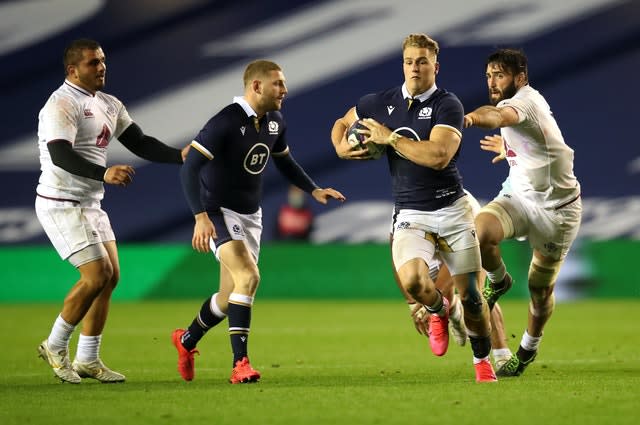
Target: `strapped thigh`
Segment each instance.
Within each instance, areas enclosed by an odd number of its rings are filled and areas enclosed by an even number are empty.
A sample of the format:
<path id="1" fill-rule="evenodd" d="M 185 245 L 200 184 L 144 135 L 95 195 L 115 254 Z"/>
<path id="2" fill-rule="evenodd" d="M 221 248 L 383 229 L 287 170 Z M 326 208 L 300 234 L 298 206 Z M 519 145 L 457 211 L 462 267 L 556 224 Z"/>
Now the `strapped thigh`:
<path id="1" fill-rule="evenodd" d="M 92 261 L 102 258 L 108 257 L 108 253 L 106 249 L 102 243 L 98 243 L 87 246 L 80 250 L 70 255 L 67 259 L 73 266 L 77 268 Z"/>
<path id="2" fill-rule="evenodd" d="M 505 208 L 496 201 L 490 202 L 482 208 L 481 207 L 480 213 L 487 213 L 493 215 L 500 222 L 504 235 L 504 239 L 508 239 L 512 238 L 515 234 L 514 226 L 512 218 Z"/>

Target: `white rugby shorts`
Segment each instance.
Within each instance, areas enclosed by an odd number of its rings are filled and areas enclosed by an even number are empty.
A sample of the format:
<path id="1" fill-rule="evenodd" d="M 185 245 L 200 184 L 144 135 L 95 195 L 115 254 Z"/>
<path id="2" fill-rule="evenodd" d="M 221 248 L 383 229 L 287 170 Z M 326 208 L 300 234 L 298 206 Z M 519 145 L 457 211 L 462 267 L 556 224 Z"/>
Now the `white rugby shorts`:
<path id="1" fill-rule="evenodd" d="M 429 262 L 425 257 L 424 259 L 429 269 L 430 278 L 435 281 L 439 273 L 440 268 L 443 262 L 440 256 L 437 245 L 436 250 L 432 259 Z M 465 189 L 465 193 L 467 194 L 467 198 L 470 204 L 473 216 L 477 216 L 481 208 L 481 206 L 477 200 L 470 192 Z M 393 235 L 394 229 L 394 217 L 396 213 L 395 207 L 392 212 L 392 218 L 390 224 L 390 234 Z"/>
<path id="2" fill-rule="evenodd" d="M 222 214 L 211 214 L 210 217 L 216 229 L 217 239 L 210 239 L 210 247 L 216 258 L 219 260 L 219 248 L 225 243 L 231 240 L 242 240 L 257 264 L 260 251 L 260 243 L 262 231 L 262 209 L 260 208 L 256 213 L 250 214 L 241 214 L 226 208 L 220 208 Z"/>
<path id="3" fill-rule="evenodd" d="M 393 234 L 392 253 L 394 264 L 397 270 L 405 263 L 415 258 L 421 258 L 431 268 L 437 260 L 436 253 L 448 267 L 452 276 L 481 270 L 481 263 L 479 245 L 475 229 L 472 205 L 467 196 L 463 196 L 451 205 L 435 211 L 422 211 L 406 209 L 400 210 L 396 216 L 393 225 Z"/>
<path id="4" fill-rule="evenodd" d="M 115 236 L 108 217 L 98 201 L 91 201 L 84 204 L 76 201 L 58 200 L 37 196 L 35 204 L 36 214 L 45 232 L 60 256 L 64 260 L 68 260 L 76 267 L 92 260 L 106 256 L 107 252 L 102 245 L 103 242 L 115 240 Z M 89 249 L 86 254 L 78 256 L 72 261 L 70 257 L 88 247 L 97 244 L 97 249 Z"/>
<path id="5" fill-rule="evenodd" d="M 506 211 L 513 224 L 513 238 L 518 239 L 528 238 L 530 246 L 545 256 L 557 260 L 561 260 L 565 258 L 579 231 L 582 213 L 582 203 L 579 195 L 559 207 L 544 207 L 542 203 L 530 201 L 508 190 L 503 190 L 488 205 L 495 202 Z M 490 213 L 490 207 L 486 211 Z"/>

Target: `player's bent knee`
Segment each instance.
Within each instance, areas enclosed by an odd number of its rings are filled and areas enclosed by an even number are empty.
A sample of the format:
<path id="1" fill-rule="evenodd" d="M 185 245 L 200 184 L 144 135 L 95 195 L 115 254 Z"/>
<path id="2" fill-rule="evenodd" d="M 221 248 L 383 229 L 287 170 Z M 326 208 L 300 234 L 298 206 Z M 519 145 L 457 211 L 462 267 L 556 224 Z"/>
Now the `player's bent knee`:
<path id="1" fill-rule="evenodd" d="M 79 281 L 84 287 L 88 291 L 94 296 L 96 296 L 106 288 L 107 288 L 109 284 L 109 280 L 104 278 L 101 276 L 83 276 Z"/>
<path id="2" fill-rule="evenodd" d="M 405 281 L 401 280 L 401 284 L 405 291 L 411 295 L 414 299 L 421 298 L 426 295 L 426 296 L 430 296 L 431 292 L 435 290 L 435 286 L 431 286 L 427 285 L 419 279 L 412 279 L 414 280 Z"/>
<path id="3" fill-rule="evenodd" d="M 120 279 L 120 274 L 119 270 L 114 270 L 114 271 L 110 280 L 109 281 L 109 287 L 112 289 L 110 290 L 114 290 L 118 284 Z"/>
<path id="4" fill-rule="evenodd" d="M 531 296 L 531 301 L 529 304 L 529 310 L 534 317 L 549 317 L 555 308 L 555 298 L 553 294 L 553 290 L 563 260 L 557 261 L 544 261 L 539 258 L 534 256 L 529 267 L 529 293 Z"/>
<path id="5" fill-rule="evenodd" d="M 530 301 L 529 306 L 529 310 L 532 316 L 540 318 L 548 318 L 553 312 L 555 308 L 555 297 L 553 293 L 548 294 L 548 296 L 535 298 L 532 291 L 531 303 Z"/>
<path id="6" fill-rule="evenodd" d="M 478 289 L 477 282 L 477 272 L 471 272 L 467 274 L 466 284 L 462 287 L 458 285 L 460 299 L 465 311 L 466 312 L 472 315 L 477 316 L 481 315 L 483 310 L 482 308 L 483 300 L 482 296 Z"/>
<path id="7" fill-rule="evenodd" d="M 556 261 L 546 261 L 534 256 L 531 262 L 528 276 L 529 282 L 529 290 L 531 298 L 530 307 L 531 314 L 535 317 L 549 317 L 555 309 L 555 298 L 553 292 L 558 273 L 563 262 L 562 260 Z"/>
<path id="8" fill-rule="evenodd" d="M 398 275 L 402 286 L 406 291 L 413 295 L 413 294 L 423 292 L 424 286 L 421 281 L 420 277 L 416 274 L 411 273 L 407 274 L 408 273 L 401 274 L 399 273 Z"/>
<path id="9" fill-rule="evenodd" d="M 259 285 L 260 281 L 260 275 L 258 271 L 246 270 L 245 272 L 237 274 L 239 278 L 235 279 L 234 291 L 238 292 L 239 288 L 243 293 L 255 293 Z"/>
<path id="10" fill-rule="evenodd" d="M 537 288 L 548 288 L 554 285 L 563 262 L 562 260 L 549 262 L 550 261 L 544 261 L 535 256 L 531 260 L 528 276 L 528 283 L 530 290 Z"/>
<path id="11" fill-rule="evenodd" d="M 421 265 L 424 264 L 423 260 L 415 258 L 406 262 L 403 266 L 398 269 L 397 273 L 401 286 L 409 293 L 413 296 L 417 294 L 432 290 L 433 285 L 429 285 L 430 278 L 428 276 L 430 271 L 426 267 L 421 271 Z"/>
<path id="12" fill-rule="evenodd" d="M 82 265 L 78 268 L 81 275 L 80 281 L 93 291 L 101 291 L 106 287 L 112 284 L 115 273 L 112 265 L 108 258 L 102 258 Z"/>

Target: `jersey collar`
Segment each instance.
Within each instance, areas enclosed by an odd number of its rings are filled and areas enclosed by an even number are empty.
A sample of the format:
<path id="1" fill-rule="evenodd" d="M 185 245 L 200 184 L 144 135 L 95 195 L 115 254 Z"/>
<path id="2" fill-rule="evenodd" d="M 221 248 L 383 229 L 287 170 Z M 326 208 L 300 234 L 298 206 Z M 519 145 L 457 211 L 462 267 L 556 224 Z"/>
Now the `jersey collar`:
<path id="1" fill-rule="evenodd" d="M 78 91 L 81 92 L 81 93 L 91 97 L 94 97 L 94 95 L 88 91 L 73 83 L 66 79 L 64 83 L 69 86 L 73 89 Z"/>
<path id="2" fill-rule="evenodd" d="M 406 83 L 403 83 L 401 90 L 402 90 L 403 98 L 406 99 L 413 98 L 411 99 L 416 99 L 422 102 L 426 101 L 437 89 L 437 85 L 434 83 L 432 87 L 426 91 L 416 96 L 411 96 L 408 92 L 407 88 L 406 87 Z"/>
<path id="3" fill-rule="evenodd" d="M 243 109 L 247 115 L 248 117 L 255 116 L 257 117 L 257 114 L 252 108 L 243 96 L 236 96 L 233 98 L 233 102 L 239 104 Z"/>

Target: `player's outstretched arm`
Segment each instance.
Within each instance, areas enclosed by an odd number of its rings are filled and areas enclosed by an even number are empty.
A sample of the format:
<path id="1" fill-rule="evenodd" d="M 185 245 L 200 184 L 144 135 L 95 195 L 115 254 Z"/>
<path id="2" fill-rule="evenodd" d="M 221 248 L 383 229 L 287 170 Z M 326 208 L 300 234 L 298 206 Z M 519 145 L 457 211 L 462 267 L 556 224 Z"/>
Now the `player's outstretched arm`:
<path id="1" fill-rule="evenodd" d="M 346 198 L 341 193 L 331 188 L 321 189 L 317 185 L 306 173 L 302 167 L 297 163 L 287 148 L 282 152 L 272 153 L 272 157 L 277 168 L 290 182 L 304 191 L 311 194 L 319 203 L 326 204 L 329 198 L 333 198 L 343 202 Z"/>
<path id="2" fill-rule="evenodd" d="M 497 107 L 490 105 L 486 105 L 478 108 L 472 112 L 465 115 L 463 124 L 465 128 L 474 126 L 486 129 L 494 129 L 504 127 L 508 127 L 517 124 L 519 120 L 518 112 L 511 106 Z"/>
<path id="3" fill-rule="evenodd" d="M 336 190 L 332 188 L 327 188 L 323 189 L 317 188 L 311 192 L 311 194 L 315 200 L 322 204 L 326 204 L 330 198 L 335 199 L 341 202 L 345 202 L 346 198 L 343 194 Z"/>
<path id="4" fill-rule="evenodd" d="M 168 146 L 155 138 L 144 134 L 141 128 L 133 122 L 117 139 L 129 150 L 136 155 L 142 158 L 153 162 L 170 163 L 183 163 L 189 148 L 178 149 Z"/>
<path id="5" fill-rule="evenodd" d="M 184 148 L 181 149 L 181 154 L 182 162 L 186 161 L 186 159 L 191 147 L 191 144 L 187 144 Z"/>

